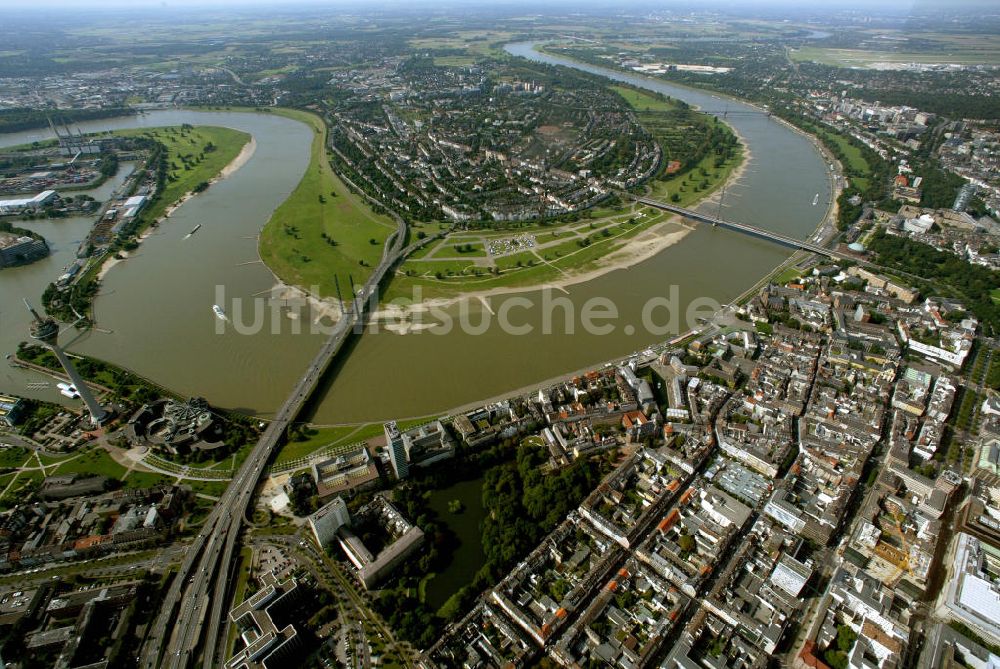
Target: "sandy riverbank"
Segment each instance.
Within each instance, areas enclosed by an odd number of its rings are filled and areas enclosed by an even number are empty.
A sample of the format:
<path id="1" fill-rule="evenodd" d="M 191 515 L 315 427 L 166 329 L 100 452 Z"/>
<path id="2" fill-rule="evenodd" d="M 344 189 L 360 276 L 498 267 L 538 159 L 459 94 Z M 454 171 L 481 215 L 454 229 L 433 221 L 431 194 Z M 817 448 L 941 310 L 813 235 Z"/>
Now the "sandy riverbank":
<path id="1" fill-rule="evenodd" d="M 300 318 L 302 308 L 307 306 L 313 322 L 317 323 L 323 320 L 334 323 L 340 320 L 342 314 L 341 307 L 335 299 L 319 297 L 299 287 L 287 285 L 275 277 L 277 283 L 266 293 L 273 304 L 285 310 L 285 316 L 295 321 Z"/>
<path id="2" fill-rule="evenodd" d="M 215 184 L 233 175 L 247 163 L 256 151 L 256 142 L 252 135 L 250 140 L 246 143 L 234 159 L 221 169 L 219 173 L 208 182 L 210 186 Z M 140 244 L 156 231 L 157 227 L 166 220 L 182 205 L 198 193 L 189 191 L 165 209 L 163 215 L 151 224 L 137 237 L 136 241 Z M 129 258 L 131 254 L 126 251 L 120 251 L 113 257 L 107 258 L 95 278 L 102 280 L 113 267 Z"/>
<path id="3" fill-rule="evenodd" d="M 680 242 L 692 229 L 681 224 L 675 216 L 669 220 L 659 223 L 644 231 L 600 260 L 600 266 L 588 269 L 568 270 L 557 280 L 522 286 L 499 287 L 482 290 L 471 290 L 451 297 L 426 299 L 414 304 L 389 303 L 373 314 L 371 319 L 382 322 L 386 329 L 400 334 L 423 328 L 432 327 L 432 323 L 417 325 L 408 322 L 413 315 L 448 308 L 465 301 L 480 302 L 486 310 L 491 310 L 490 298 L 506 295 L 535 292 L 547 289 L 567 293 L 570 286 L 587 282 L 614 271 L 628 268 L 651 258 L 667 248 Z"/>
<path id="4" fill-rule="evenodd" d="M 534 292 L 547 289 L 568 293 L 571 286 L 591 281 L 615 271 L 627 269 L 648 260 L 681 241 L 694 228 L 679 216 L 672 216 L 666 220 L 656 224 L 632 238 L 625 240 L 622 245 L 586 268 L 559 269 L 562 273 L 558 279 L 519 286 L 504 286 L 479 290 L 472 288 L 448 297 L 422 299 L 415 303 L 402 299 L 383 305 L 372 315 L 372 319 L 391 332 L 403 333 L 434 327 L 432 323 L 413 323 L 414 315 L 427 313 L 433 310 L 447 309 L 465 301 L 479 302 L 486 310 L 491 310 L 490 298 L 506 295 Z M 341 308 L 336 299 L 319 296 L 302 287 L 288 285 L 272 272 L 276 284 L 268 292 L 271 300 L 288 303 L 286 317 L 298 319 L 301 305 L 308 305 L 314 321 L 324 320 L 336 322 L 341 316 Z M 717 202 L 724 188 L 739 183 L 754 157 L 745 140 L 736 130 L 731 128 L 741 143 L 742 154 L 740 162 L 727 177 L 725 181 L 718 184 L 710 195 L 697 202 L 695 206 Z M 453 284 L 455 288 L 461 290 L 461 284 Z"/>
<path id="5" fill-rule="evenodd" d="M 251 138 L 243 147 L 238 155 L 220 171 L 218 175 L 209 182 L 213 184 L 230 177 L 245 165 L 255 153 L 257 146 L 255 138 L 252 135 Z"/>

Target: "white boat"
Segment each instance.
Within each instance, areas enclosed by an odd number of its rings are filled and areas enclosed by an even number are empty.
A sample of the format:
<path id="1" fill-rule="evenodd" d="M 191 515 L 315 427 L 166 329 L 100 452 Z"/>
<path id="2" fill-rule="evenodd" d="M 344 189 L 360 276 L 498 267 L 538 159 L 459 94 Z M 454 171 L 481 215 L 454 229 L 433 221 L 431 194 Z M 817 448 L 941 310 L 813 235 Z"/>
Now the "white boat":
<path id="1" fill-rule="evenodd" d="M 816 206 L 818 202 L 819 198 L 819 194 L 817 193 L 814 197 L 812 204 L 812 206 Z"/>
<path id="2" fill-rule="evenodd" d="M 227 321 L 228 319 L 225 312 L 221 306 L 217 305 L 213 305 L 212 309 L 216 316 L 223 321 Z"/>
<path id="3" fill-rule="evenodd" d="M 75 386 L 67 383 L 62 382 L 57 384 L 57 387 L 62 395 L 71 399 L 76 399 L 80 397 L 79 393 Z"/>

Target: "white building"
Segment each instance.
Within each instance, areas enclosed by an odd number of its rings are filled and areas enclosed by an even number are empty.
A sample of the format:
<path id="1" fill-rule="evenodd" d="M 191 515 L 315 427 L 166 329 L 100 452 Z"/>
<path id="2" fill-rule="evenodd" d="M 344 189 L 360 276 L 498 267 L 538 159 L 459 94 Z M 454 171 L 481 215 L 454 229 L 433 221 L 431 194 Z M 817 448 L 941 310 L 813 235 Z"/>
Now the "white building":
<path id="1" fill-rule="evenodd" d="M 342 497 L 338 496 L 327 504 L 308 517 L 308 523 L 319 545 L 325 548 L 336 536 L 337 532 L 341 527 L 350 523 L 350 515 L 346 504 Z"/>
<path id="2" fill-rule="evenodd" d="M 11 215 L 20 213 L 24 211 L 35 210 L 53 201 L 57 195 L 56 191 L 52 190 L 46 190 L 30 198 L 24 198 L 4 199 L 0 200 L 0 215 Z"/>
<path id="3" fill-rule="evenodd" d="M 905 219 L 903 225 L 904 230 L 911 233 L 924 234 L 930 231 L 935 222 L 934 218 L 928 214 L 923 214 L 920 216 L 915 218 Z"/>
<path id="4" fill-rule="evenodd" d="M 947 587 L 946 606 L 954 617 L 993 641 L 1000 641 L 1000 579 L 996 576 L 1000 559 L 1000 551 L 968 534 L 960 533 L 957 541 L 954 574 Z"/>

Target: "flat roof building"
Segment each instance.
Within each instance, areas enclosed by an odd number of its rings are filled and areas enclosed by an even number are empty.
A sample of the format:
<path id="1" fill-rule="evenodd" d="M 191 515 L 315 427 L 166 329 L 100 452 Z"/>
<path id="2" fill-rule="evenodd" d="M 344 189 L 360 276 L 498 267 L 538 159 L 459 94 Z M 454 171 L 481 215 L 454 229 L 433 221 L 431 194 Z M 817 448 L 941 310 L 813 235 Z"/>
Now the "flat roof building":
<path id="1" fill-rule="evenodd" d="M 953 616 L 993 640 L 1000 640 L 1000 550 L 965 533 L 959 533 L 956 553 L 954 574 L 947 586 L 946 606 Z"/>
<path id="2" fill-rule="evenodd" d="M 393 540 L 374 556 L 358 536 L 346 525 L 342 525 L 337 531 L 339 544 L 344 552 L 357 569 L 358 577 L 366 589 L 371 589 L 380 582 L 403 561 L 423 544 L 424 534 L 422 530 L 409 522 L 385 497 L 377 496 L 373 501 L 357 512 L 357 523 L 362 524 L 375 521 Z"/>
<path id="3" fill-rule="evenodd" d="M 23 407 L 22 399 L 6 395 L 0 395 L 0 421 L 10 427 L 15 426 L 20 417 Z"/>
<path id="4" fill-rule="evenodd" d="M 292 657 L 302 642 L 294 626 L 289 624 L 279 628 L 275 615 L 293 604 L 299 593 L 297 581 L 293 578 L 277 584 L 269 584 L 232 610 L 229 615 L 230 619 L 239 629 L 244 645 L 225 665 L 225 669 L 274 669 Z"/>
<path id="5" fill-rule="evenodd" d="M 19 235 L 8 233 L 0 233 L 0 267 L 5 267 L 23 264 L 47 256 L 49 252 L 48 244 L 42 239 L 37 239 L 27 235 Z"/>
<path id="6" fill-rule="evenodd" d="M 28 210 L 33 210 L 43 206 L 53 201 L 58 196 L 55 190 L 47 190 L 28 198 L 22 198 L 0 199 L 0 215 L 13 215 Z"/>
<path id="7" fill-rule="evenodd" d="M 346 504 L 342 498 L 338 496 L 308 517 L 307 521 L 319 545 L 324 548 L 334 540 L 340 528 L 350 523 L 350 515 Z"/>
<path id="8" fill-rule="evenodd" d="M 398 479 L 408 478 L 410 466 L 423 467 L 453 457 L 455 452 L 455 445 L 440 419 L 401 432 L 396 422 L 392 421 L 384 424 L 384 431 L 386 439 L 386 446 L 393 469 Z"/>

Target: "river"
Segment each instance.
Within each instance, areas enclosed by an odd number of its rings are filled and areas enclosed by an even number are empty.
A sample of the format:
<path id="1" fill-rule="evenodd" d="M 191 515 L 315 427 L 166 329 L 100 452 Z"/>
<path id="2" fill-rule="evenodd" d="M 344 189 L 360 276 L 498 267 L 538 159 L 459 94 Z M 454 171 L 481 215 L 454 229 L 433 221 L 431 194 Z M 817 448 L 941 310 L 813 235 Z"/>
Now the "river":
<path id="1" fill-rule="evenodd" d="M 214 404 L 267 416 L 273 413 L 321 343 L 318 335 L 292 334 L 292 321 L 282 316 L 276 333 L 267 328 L 254 335 L 237 334 L 231 325 L 219 336 L 211 309 L 217 285 L 225 288 L 227 312 L 234 298 L 251 299 L 273 286 L 273 275 L 257 261 L 256 234 L 298 182 L 308 164 L 310 131 L 304 124 L 272 114 L 163 110 L 136 117 L 81 123 L 83 132 L 186 123 L 232 127 L 253 134 L 258 145 L 252 158 L 235 174 L 187 202 L 139 248 L 137 255 L 109 271 L 94 307 L 100 330 L 65 339 L 73 351 L 94 355 L 125 366 L 183 394 L 204 396 Z M 361 422 L 426 415 L 506 392 L 646 347 L 670 337 L 636 328 L 644 305 L 650 298 L 668 296 L 675 285 L 681 310 L 701 296 L 727 303 L 788 257 L 788 249 L 725 230 L 699 226 L 679 243 L 641 263 L 568 288 L 555 296 L 568 298 L 577 313 L 586 301 L 602 296 L 615 304 L 619 315 L 611 334 L 588 334 L 577 325 L 574 335 L 542 333 L 541 292 L 527 293 L 535 305 L 510 312 L 515 324 L 533 326 L 532 334 L 508 335 L 493 322 L 478 335 L 454 329 L 449 335 L 380 333 L 363 336 L 338 365 L 310 418 L 321 424 Z M 727 117 L 753 155 L 741 180 L 726 189 L 723 216 L 805 238 L 823 218 L 831 191 L 826 161 L 808 139 L 764 115 L 737 115 Z M 28 318 L 20 297 L 38 300 L 46 284 L 56 278 L 89 228 L 90 220 L 31 223 L 54 244 L 54 255 L 31 266 L 0 271 L 0 351 L 11 351 L 26 337 Z M 707 109 L 741 109 L 741 103 L 659 81 L 565 61 L 537 53 L 526 43 L 507 47 L 515 55 L 572 66 L 656 90 Z M 29 396 L 24 375 L 5 368 L 0 375 L 0 390 Z M 0 145 L 12 145 L 50 137 L 48 130 L 0 136 Z M 492 297 L 489 308 L 496 312 L 516 296 Z M 476 304 L 472 321 L 491 314 Z M 203 228 L 188 240 L 183 237 L 198 223 Z M 51 389 L 40 394 L 47 400 L 59 397 Z M 815 193 L 821 194 L 818 207 L 811 204 Z"/>
<path id="2" fill-rule="evenodd" d="M 639 264 L 569 288 L 566 295 L 578 309 L 591 298 L 606 297 L 616 304 L 620 317 L 613 333 L 600 335 L 577 331 L 572 336 L 541 334 L 542 310 L 538 293 L 528 295 L 537 306 L 516 312 L 516 324 L 532 324 L 533 334 L 510 336 L 494 325 L 481 334 L 453 332 L 445 336 L 425 334 L 394 335 L 381 333 L 363 338 L 343 363 L 314 416 L 318 422 L 356 421 L 427 414 L 496 395 L 632 352 L 668 338 L 638 328 L 630 335 L 626 330 L 639 324 L 642 307 L 650 298 L 670 296 L 670 286 L 677 286 L 683 311 L 695 298 L 708 297 L 724 303 L 733 299 L 787 258 L 790 251 L 777 245 L 722 229 L 699 227 L 677 244 Z M 739 114 L 726 117 L 753 154 L 741 179 L 726 189 L 722 216 L 803 238 L 808 237 L 824 217 L 833 190 L 826 161 L 809 139 L 764 114 Z M 508 53 L 543 62 L 570 66 L 660 92 L 708 110 L 752 111 L 751 107 L 698 90 L 556 58 L 534 51 L 530 42 L 507 45 Z M 507 298 L 492 298 L 491 308 L 498 313 Z M 813 197 L 819 193 L 819 203 L 813 207 Z"/>
<path id="3" fill-rule="evenodd" d="M 252 134 L 256 141 L 255 153 L 240 170 L 184 204 L 143 242 L 133 257 L 109 270 L 94 306 L 99 328 L 82 334 L 66 331 L 60 340 L 74 352 L 97 356 L 133 370 L 184 395 L 200 395 L 221 406 L 236 408 L 266 416 L 273 412 L 321 343 L 320 336 L 296 335 L 286 328 L 272 335 L 268 328 L 255 335 L 238 335 L 230 325 L 223 335 L 216 334 L 217 319 L 212 311 L 218 285 L 224 287 L 228 310 L 235 298 L 250 299 L 275 285 L 271 272 L 258 260 L 256 235 L 276 207 L 289 196 L 308 165 L 312 132 L 305 124 L 276 115 L 260 113 L 161 110 L 138 116 L 78 124 L 85 133 L 112 129 L 177 125 L 184 123 L 230 127 Z M 92 217 L 23 223 L 43 234 L 53 246 L 52 256 L 33 265 L 0 271 L 0 350 L 7 354 L 26 338 L 29 318 L 20 298 L 27 297 L 37 304 L 46 285 L 57 278 L 92 225 Z M 6 367 L 0 373 L 0 390 L 52 400 L 60 398 L 53 387 L 44 391 L 28 391 L 26 382 L 40 379 Z M 8 146 L 51 137 L 48 130 L 0 136 L 0 144 Z M 184 238 L 199 223 L 202 227 L 191 238 Z"/>

